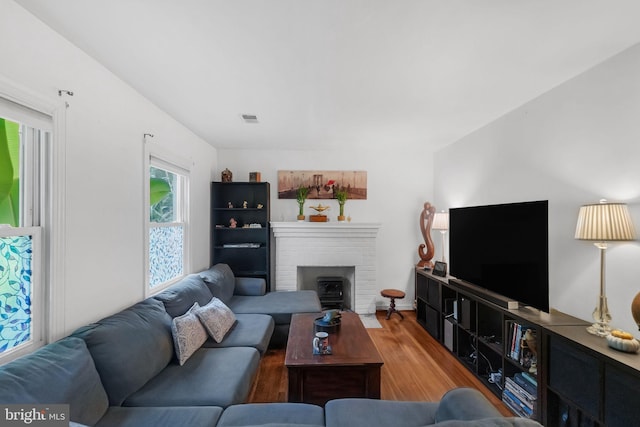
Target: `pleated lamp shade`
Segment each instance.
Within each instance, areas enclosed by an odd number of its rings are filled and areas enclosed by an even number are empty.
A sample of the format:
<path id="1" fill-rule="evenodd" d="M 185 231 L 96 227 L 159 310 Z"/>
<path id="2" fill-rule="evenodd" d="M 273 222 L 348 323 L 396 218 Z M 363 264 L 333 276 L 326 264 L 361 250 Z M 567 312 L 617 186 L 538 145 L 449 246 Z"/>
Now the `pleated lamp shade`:
<path id="1" fill-rule="evenodd" d="M 439 213 L 435 213 L 433 222 L 432 227 L 433 230 L 439 230 L 444 231 L 448 230 L 449 226 L 449 213 L 443 212 L 437 212 Z"/>
<path id="2" fill-rule="evenodd" d="M 624 241 L 635 240 L 636 236 L 634 226 L 627 205 L 623 203 L 614 203 L 603 202 L 596 204 L 585 205 L 580 208 L 575 234 L 575 238 L 580 240 L 599 241 L 603 242 L 612 241 Z"/>

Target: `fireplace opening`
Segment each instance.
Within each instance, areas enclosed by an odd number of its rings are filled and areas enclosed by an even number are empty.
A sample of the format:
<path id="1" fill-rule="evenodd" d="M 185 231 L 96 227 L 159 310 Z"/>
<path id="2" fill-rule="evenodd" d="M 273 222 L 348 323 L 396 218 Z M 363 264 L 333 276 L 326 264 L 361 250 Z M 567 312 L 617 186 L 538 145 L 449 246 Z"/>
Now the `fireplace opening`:
<path id="1" fill-rule="evenodd" d="M 324 276 L 317 278 L 316 290 L 323 310 L 328 309 L 335 309 L 344 310 L 344 294 L 343 290 L 344 278 L 333 276 Z"/>
<path id="2" fill-rule="evenodd" d="M 297 266 L 297 290 L 312 290 L 317 291 L 323 310 L 330 309 L 351 310 L 355 305 L 353 298 L 353 284 L 355 281 L 355 266 Z"/>

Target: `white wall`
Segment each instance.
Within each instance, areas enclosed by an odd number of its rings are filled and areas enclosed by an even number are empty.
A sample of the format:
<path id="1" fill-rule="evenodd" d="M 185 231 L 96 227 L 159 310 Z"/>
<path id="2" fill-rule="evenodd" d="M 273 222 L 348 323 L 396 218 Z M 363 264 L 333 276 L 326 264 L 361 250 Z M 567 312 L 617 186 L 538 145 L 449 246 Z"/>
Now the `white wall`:
<path id="1" fill-rule="evenodd" d="M 218 150 L 219 160 L 215 180 L 220 180 L 220 171 L 227 168 L 233 172 L 233 181 L 248 181 L 250 171 L 261 171 L 262 181 L 271 182 L 271 217 L 273 221 L 295 221 L 299 209 L 295 200 L 277 198 L 277 170 L 366 170 L 368 177 L 368 200 L 347 200 L 345 207 L 345 215 L 350 215 L 353 222 L 376 222 L 382 224 L 377 238 L 378 278 L 377 284 L 380 289 L 393 288 L 404 290 L 407 294 L 406 299 L 397 301 L 397 306 L 402 309 L 412 309 L 414 295 L 414 282 L 413 269 L 418 260 L 417 249 L 422 240 L 418 222 L 424 201 L 432 201 L 431 190 L 433 186 L 432 155 L 428 153 L 397 152 L 391 140 L 387 151 L 357 151 L 341 150 L 337 151 L 223 150 Z M 338 213 L 338 203 L 330 200 L 331 209 L 327 213 L 334 222 Z M 378 303 L 379 308 L 388 307 L 388 300 L 379 298 Z M 313 213 L 308 207 L 314 200 L 308 200 L 305 206 L 307 215 Z"/>
<path id="2" fill-rule="evenodd" d="M 64 332 L 68 333 L 77 327 L 112 313 L 144 298 L 144 239 L 143 196 L 144 186 L 143 133 L 154 133 L 153 143 L 193 161 L 191 180 L 191 217 L 194 233 L 191 241 L 192 267 L 195 271 L 209 265 L 209 186 L 216 161 L 216 150 L 156 107 L 92 59 L 43 24 L 12 1 L 1 0 L 0 29 L 0 50 L 3 54 L 0 69 L 2 78 L 53 102 L 63 104 L 57 93 L 58 88 L 72 90 L 75 96 L 66 98 L 70 107 L 66 110 L 66 178 L 63 191 L 66 195 L 65 218 L 65 281 L 57 285 L 60 292 L 64 292 Z"/>
<path id="3" fill-rule="evenodd" d="M 452 207 L 543 199 L 549 199 L 550 303 L 552 307 L 589 321 L 597 299 L 599 284 L 599 252 L 592 244 L 574 239 L 577 215 L 580 205 L 596 202 L 600 199 L 628 202 L 636 227 L 640 230 L 640 99 L 640 46 L 637 45 L 557 87 L 437 153 L 435 159 L 435 201 L 438 206 Z M 630 301 L 640 289 L 640 244 L 634 243 L 612 244 L 607 253 L 607 291 L 613 326 L 632 331 L 638 330 L 630 314 Z"/>

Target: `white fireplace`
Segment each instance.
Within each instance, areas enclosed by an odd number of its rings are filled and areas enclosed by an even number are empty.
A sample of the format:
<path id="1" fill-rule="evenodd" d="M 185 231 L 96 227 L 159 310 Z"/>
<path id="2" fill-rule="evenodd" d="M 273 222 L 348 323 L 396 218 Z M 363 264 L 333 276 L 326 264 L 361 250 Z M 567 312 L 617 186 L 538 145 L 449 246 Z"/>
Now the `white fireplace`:
<path id="1" fill-rule="evenodd" d="M 353 274 L 350 305 L 357 314 L 366 314 L 375 311 L 375 302 L 379 294 L 376 271 L 377 260 L 376 255 L 376 238 L 380 223 L 330 223 L 292 222 L 272 222 L 271 227 L 273 231 L 275 251 L 275 291 L 291 291 L 305 288 L 299 281 L 299 267 L 334 267 L 339 271 L 345 268 L 353 268 Z"/>

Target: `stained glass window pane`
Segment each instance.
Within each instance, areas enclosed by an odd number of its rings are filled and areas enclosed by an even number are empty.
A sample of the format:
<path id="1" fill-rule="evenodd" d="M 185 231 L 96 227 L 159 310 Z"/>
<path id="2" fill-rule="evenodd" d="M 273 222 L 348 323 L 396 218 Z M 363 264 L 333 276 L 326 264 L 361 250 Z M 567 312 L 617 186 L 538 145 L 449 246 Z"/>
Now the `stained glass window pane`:
<path id="1" fill-rule="evenodd" d="M 30 340 L 32 333 L 32 300 L 32 275 L 33 241 L 31 236 L 14 236 L 10 237 L 0 237 L 0 353 L 10 350 Z"/>
<path id="2" fill-rule="evenodd" d="M 151 192 L 157 191 L 161 194 L 159 201 L 151 205 L 150 214 L 150 222 L 163 223 L 174 222 L 178 220 L 178 206 L 177 208 L 178 199 L 177 195 L 178 175 L 174 173 L 158 168 L 150 166 Z"/>
<path id="3" fill-rule="evenodd" d="M 183 244 L 184 232 L 182 224 L 172 226 L 150 227 L 149 232 L 149 236 L 150 280 L 149 284 L 151 288 L 183 275 Z"/>
<path id="4" fill-rule="evenodd" d="M 1 118 L 0 119 L 0 224 L 8 224 L 16 227 L 20 226 L 20 169 L 21 165 L 20 152 L 20 124 Z"/>

